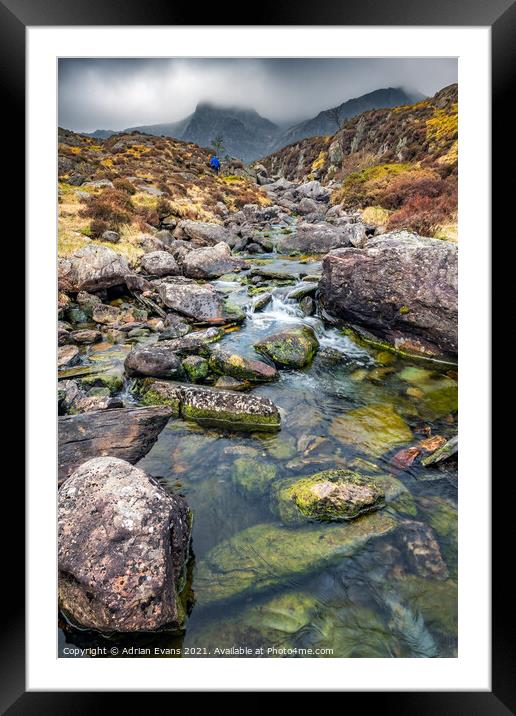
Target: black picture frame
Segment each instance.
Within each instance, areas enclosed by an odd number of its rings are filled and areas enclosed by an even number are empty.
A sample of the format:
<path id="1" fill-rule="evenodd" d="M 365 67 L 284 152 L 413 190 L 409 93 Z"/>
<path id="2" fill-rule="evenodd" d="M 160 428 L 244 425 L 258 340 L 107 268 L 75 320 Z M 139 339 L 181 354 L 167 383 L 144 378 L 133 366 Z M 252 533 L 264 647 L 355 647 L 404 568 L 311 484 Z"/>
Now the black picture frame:
<path id="1" fill-rule="evenodd" d="M 492 164 L 493 177 L 492 215 L 502 217 L 503 206 L 510 206 L 511 182 L 503 180 L 508 151 L 514 144 L 512 114 L 509 109 L 516 50 L 516 6 L 512 0 L 353 0 L 286 3 L 282 5 L 263 0 L 253 8 L 253 15 L 244 20 L 239 13 L 240 8 L 233 2 L 203 7 L 202 25 L 247 25 L 490 26 L 492 33 L 492 116 L 493 141 Z M 25 170 L 23 141 L 20 136 L 25 123 L 25 31 L 28 26 L 127 25 L 198 25 L 199 9 L 161 0 L 90 0 L 86 2 L 54 0 L 0 0 L 0 55 L 4 118 L 8 120 L 5 160 L 15 131 L 16 160 L 4 165 L 4 177 L 9 205 L 5 222 L 13 224 L 7 235 L 21 237 L 24 213 L 22 193 L 12 188 L 24 186 Z M 512 590 L 506 580 L 512 570 L 507 569 L 509 539 L 504 534 L 510 520 L 493 518 L 492 562 L 494 578 L 492 596 L 492 692 L 369 692 L 366 707 L 381 708 L 383 713 L 415 716 L 455 714 L 492 715 L 516 713 L 514 632 L 510 628 L 514 611 Z M 4 606 L 0 636 L 0 710 L 13 716 L 24 714 L 89 714 L 106 706 L 117 708 L 120 695 L 90 692 L 81 694 L 80 700 L 75 692 L 25 692 L 24 544 L 19 521 L 14 540 L 12 527 L 7 527 L 4 539 L 4 596 L 9 595 L 9 608 Z M 24 502 L 24 486 L 18 473 L 3 479 L 9 480 L 9 500 L 21 513 Z M 503 518 L 502 498 L 506 504 L 505 488 L 492 484 L 493 514 Z M 138 694 L 132 694 L 130 712 L 140 711 Z M 358 698 L 363 705 L 364 694 L 347 693 L 345 705 Z M 239 22 L 225 22 L 236 17 Z"/>

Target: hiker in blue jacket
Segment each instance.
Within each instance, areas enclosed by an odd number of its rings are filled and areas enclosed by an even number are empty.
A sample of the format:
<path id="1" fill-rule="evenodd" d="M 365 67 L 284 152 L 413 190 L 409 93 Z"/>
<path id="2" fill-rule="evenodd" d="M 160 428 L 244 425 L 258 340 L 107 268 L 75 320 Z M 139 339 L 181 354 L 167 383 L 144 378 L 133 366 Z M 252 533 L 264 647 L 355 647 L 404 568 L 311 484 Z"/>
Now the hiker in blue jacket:
<path id="1" fill-rule="evenodd" d="M 220 166 L 220 161 L 217 156 L 213 155 L 210 159 L 210 167 L 214 172 L 218 174 L 221 164 Z"/>

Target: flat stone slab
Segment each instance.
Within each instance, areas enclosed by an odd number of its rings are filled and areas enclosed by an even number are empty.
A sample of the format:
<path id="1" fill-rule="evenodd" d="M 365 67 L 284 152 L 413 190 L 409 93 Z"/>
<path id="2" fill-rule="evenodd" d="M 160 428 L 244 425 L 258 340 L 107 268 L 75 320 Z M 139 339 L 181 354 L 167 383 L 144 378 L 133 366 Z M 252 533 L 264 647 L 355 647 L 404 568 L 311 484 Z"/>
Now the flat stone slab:
<path id="1" fill-rule="evenodd" d="M 173 412 L 168 406 L 154 406 L 150 407 L 133 407 L 96 411 L 70 416 L 63 416 L 58 418 L 58 480 L 60 484 L 66 480 L 75 469 L 90 458 L 105 456 L 117 457 L 133 464 L 147 454 L 156 441 L 159 434 L 165 426 Z"/>

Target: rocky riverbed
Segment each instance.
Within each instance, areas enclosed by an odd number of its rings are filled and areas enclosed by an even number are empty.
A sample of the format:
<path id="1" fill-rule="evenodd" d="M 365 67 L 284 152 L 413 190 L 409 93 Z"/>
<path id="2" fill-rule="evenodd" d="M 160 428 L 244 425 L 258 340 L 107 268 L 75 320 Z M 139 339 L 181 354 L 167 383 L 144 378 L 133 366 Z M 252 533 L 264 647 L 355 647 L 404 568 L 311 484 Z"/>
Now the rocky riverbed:
<path id="1" fill-rule="evenodd" d="M 454 657 L 457 645 L 457 246 L 403 232 L 388 233 L 329 203 L 330 191 L 316 181 L 301 183 L 269 179 L 258 166 L 260 181 L 270 200 L 269 205 L 249 204 L 233 214 L 221 210 L 220 223 L 180 220 L 140 237 L 144 255 L 132 266 L 112 247 L 94 241 L 59 262 L 58 340 L 60 647 L 110 645 L 170 650 L 170 656 L 242 656 L 234 647 L 265 648 L 248 656 Z"/>

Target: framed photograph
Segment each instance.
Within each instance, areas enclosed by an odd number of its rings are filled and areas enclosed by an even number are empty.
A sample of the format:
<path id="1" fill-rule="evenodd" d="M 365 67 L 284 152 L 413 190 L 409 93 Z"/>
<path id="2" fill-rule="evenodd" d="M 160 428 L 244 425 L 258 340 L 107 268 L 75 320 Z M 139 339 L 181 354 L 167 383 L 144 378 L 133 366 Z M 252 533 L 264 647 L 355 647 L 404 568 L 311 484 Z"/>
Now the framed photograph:
<path id="1" fill-rule="evenodd" d="M 491 193 L 491 140 L 511 137 L 507 110 L 514 57 L 515 7 L 508 1 L 473 8 L 470 3 L 362 6 L 275 9 L 250 25 L 224 24 L 207 14 L 204 25 L 190 24 L 190 14 L 156 2 L 81 6 L 8 0 L 0 5 L 6 97 L 11 126 L 26 127 L 27 347 L 26 612 L 19 587 L 2 635 L 3 711 L 11 714 L 70 711 L 95 709 L 99 691 L 313 691 L 380 692 L 398 713 L 512 713 L 515 707 L 506 588 L 491 591 L 491 554 L 502 554 L 507 539 L 491 533 L 490 320 L 491 214 L 501 216 L 508 186 Z M 8 532 L 8 572 L 23 564 L 22 541 Z M 8 185 L 23 186 L 23 162 L 9 163 Z"/>

